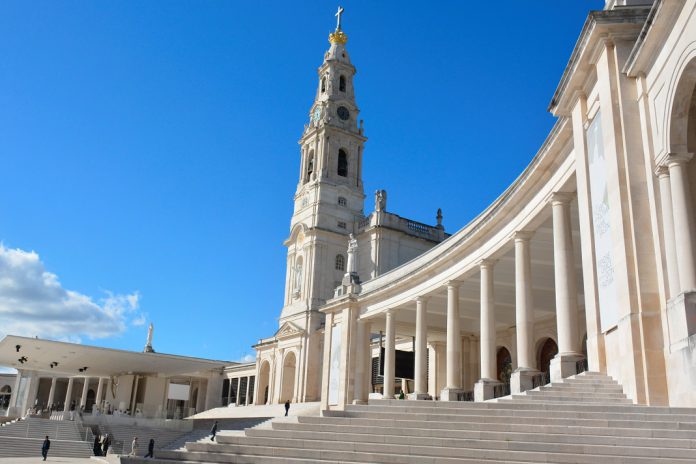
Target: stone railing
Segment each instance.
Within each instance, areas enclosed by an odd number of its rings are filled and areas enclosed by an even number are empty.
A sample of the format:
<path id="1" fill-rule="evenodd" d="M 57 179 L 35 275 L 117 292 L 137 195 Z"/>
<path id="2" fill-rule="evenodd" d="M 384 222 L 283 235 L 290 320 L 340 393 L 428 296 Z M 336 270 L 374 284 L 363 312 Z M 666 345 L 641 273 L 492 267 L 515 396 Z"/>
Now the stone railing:
<path id="1" fill-rule="evenodd" d="M 380 212 L 374 212 L 365 218 L 359 221 L 356 232 L 359 234 L 371 227 L 380 226 L 403 232 L 409 235 L 437 242 L 440 242 L 448 236 L 442 227 L 432 226 L 416 221 L 401 217 L 395 214 L 382 211 Z"/>

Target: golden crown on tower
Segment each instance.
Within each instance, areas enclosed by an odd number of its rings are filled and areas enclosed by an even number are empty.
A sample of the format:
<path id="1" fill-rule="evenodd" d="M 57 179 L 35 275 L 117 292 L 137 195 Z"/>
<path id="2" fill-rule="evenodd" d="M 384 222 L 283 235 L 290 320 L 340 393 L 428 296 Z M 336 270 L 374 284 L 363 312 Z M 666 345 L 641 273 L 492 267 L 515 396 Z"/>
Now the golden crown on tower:
<path id="1" fill-rule="evenodd" d="M 334 32 L 329 34 L 329 42 L 332 44 L 340 44 L 345 45 L 347 42 L 348 38 L 346 34 L 342 31 L 338 30 Z"/>

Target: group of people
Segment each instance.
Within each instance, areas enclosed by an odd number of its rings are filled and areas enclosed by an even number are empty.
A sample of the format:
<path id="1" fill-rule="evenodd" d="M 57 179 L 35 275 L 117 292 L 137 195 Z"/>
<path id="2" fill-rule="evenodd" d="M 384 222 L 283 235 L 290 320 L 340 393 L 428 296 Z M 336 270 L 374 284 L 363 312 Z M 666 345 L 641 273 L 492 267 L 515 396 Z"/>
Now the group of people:
<path id="1" fill-rule="evenodd" d="M 131 445 L 131 451 L 129 456 L 136 457 L 138 454 L 139 445 L 138 438 L 137 436 L 133 438 Z M 151 438 L 148 444 L 148 453 L 143 458 L 154 458 L 154 450 L 155 440 Z"/>
<path id="2" fill-rule="evenodd" d="M 111 445 L 111 437 L 108 433 L 104 435 L 96 435 L 93 446 L 93 451 L 95 456 L 107 456 L 108 450 Z"/>

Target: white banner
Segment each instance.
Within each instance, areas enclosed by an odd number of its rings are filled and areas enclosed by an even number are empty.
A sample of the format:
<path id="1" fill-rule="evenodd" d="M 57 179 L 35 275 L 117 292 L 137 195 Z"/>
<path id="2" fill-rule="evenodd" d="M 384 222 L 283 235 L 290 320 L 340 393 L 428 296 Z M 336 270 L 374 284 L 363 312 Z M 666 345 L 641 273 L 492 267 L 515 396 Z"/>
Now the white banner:
<path id="1" fill-rule="evenodd" d="M 168 399 L 188 401 L 190 392 L 190 385 L 174 384 L 170 384 L 168 392 Z"/>
<path id="2" fill-rule="evenodd" d="M 338 405 L 339 389 L 340 363 L 341 343 L 341 329 L 340 323 L 332 327 L 331 351 L 330 356 L 329 388 L 328 397 L 328 405 Z"/>
<path id="3" fill-rule="evenodd" d="M 611 225 L 611 213 L 608 195 L 607 166 L 604 150 L 603 137 L 601 125 L 601 114 L 599 111 L 588 128 L 586 136 L 588 155 L 589 177 L 594 238 L 596 272 L 597 277 L 601 331 L 606 332 L 618 323 L 618 302 L 614 270 L 614 262 L 612 254 L 613 244 Z"/>

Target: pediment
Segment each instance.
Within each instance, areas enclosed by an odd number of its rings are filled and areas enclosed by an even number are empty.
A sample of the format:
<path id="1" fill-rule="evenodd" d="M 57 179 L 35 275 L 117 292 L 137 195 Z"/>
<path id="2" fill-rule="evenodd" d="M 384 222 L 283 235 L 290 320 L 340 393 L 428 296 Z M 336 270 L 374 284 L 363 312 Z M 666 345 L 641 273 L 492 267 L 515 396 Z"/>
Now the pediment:
<path id="1" fill-rule="evenodd" d="M 291 322 L 284 322 L 278 330 L 275 335 L 276 338 L 285 338 L 293 336 L 296 336 L 304 334 L 304 330 L 299 327 Z"/>

